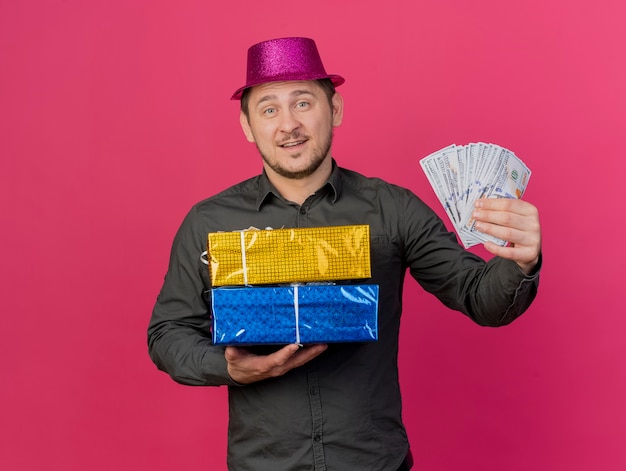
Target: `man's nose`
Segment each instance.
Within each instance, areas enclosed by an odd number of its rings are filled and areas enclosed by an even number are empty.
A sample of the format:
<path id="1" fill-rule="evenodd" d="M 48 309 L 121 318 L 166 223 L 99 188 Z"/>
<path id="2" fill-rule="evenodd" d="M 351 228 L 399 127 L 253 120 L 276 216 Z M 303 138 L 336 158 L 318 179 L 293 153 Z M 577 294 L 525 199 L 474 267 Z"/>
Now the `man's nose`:
<path id="1" fill-rule="evenodd" d="M 296 114 L 293 110 L 289 109 L 285 109 L 281 114 L 280 119 L 280 130 L 286 133 L 291 133 L 299 127 L 300 123 Z"/>

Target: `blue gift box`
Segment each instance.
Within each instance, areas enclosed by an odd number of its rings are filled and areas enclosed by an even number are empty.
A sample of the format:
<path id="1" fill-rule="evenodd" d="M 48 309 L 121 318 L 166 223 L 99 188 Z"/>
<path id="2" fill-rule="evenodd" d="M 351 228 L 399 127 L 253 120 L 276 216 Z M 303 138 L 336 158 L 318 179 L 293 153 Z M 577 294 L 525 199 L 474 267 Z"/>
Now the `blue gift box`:
<path id="1" fill-rule="evenodd" d="M 378 285 L 294 285 L 277 287 L 238 287 L 216 288 L 212 290 L 212 342 L 217 345 L 248 345 L 297 343 L 302 344 L 340 342 L 370 342 L 378 339 Z"/>

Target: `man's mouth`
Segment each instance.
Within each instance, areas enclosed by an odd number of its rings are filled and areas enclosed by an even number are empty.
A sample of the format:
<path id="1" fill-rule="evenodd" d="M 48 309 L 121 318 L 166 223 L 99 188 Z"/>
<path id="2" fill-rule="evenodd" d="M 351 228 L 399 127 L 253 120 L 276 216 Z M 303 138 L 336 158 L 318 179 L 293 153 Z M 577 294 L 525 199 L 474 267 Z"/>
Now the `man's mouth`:
<path id="1" fill-rule="evenodd" d="M 283 148 L 289 148 L 298 146 L 306 142 L 306 140 L 299 140 L 297 141 L 292 141 L 282 144 L 278 145 Z"/>

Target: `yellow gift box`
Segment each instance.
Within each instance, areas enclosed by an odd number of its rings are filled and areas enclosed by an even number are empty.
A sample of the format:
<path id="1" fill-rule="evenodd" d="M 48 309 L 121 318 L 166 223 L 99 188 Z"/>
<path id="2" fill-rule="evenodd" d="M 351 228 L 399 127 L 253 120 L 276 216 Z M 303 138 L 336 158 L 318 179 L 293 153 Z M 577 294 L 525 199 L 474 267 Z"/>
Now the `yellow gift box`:
<path id="1" fill-rule="evenodd" d="M 277 284 L 359 279 L 371 277 L 370 256 L 370 229 L 368 225 L 351 225 L 308 228 L 271 229 L 264 230 L 250 229 L 241 231 L 209 233 L 207 247 L 210 273 L 213 286 Z"/>

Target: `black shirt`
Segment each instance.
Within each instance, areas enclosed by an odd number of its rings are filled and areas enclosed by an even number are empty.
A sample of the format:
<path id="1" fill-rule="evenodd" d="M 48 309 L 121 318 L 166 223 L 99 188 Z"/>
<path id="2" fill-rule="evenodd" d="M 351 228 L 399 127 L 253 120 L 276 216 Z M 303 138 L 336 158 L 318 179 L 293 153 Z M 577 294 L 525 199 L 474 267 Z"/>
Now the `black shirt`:
<path id="1" fill-rule="evenodd" d="M 424 289 L 434 294 L 448 307 L 463 312 L 478 324 L 493 326 L 508 324 L 525 311 L 537 293 L 538 275 L 526 276 L 514 262 L 495 257 L 487 263 L 461 247 L 436 214 L 409 190 L 338 167 L 333 163 L 333 171 L 327 183 L 300 206 L 282 199 L 264 174 L 245 181 L 195 205 L 184 220 L 174 240 L 169 267 L 149 325 L 149 352 L 156 365 L 184 385 L 229 385 L 229 470 L 396 470 L 408 450 L 408 442 L 401 416 L 401 402 L 397 365 L 398 341 L 404 277 L 407 269 Z M 332 345 L 319 357 L 281 377 L 243 386 L 236 384 L 228 377 L 223 347 L 211 345 L 209 307 L 210 283 L 207 266 L 201 259 L 209 232 L 240 230 L 250 228 L 309 227 L 353 224 L 370 224 L 372 278 L 365 282 L 379 285 L 379 340 L 373 343 Z"/>

